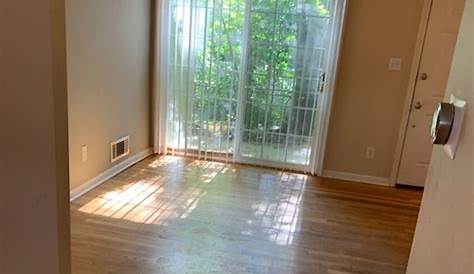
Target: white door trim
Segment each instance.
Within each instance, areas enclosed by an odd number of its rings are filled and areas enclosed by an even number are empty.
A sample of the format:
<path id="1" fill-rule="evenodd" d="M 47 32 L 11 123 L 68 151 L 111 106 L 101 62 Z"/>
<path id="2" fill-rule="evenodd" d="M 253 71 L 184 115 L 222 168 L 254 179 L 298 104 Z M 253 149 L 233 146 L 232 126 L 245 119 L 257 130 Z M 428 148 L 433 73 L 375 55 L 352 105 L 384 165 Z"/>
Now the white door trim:
<path id="1" fill-rule="evenodd" d="M 399 134 L 396 147 L 392 169 L 389 179 L 389 185 L 394 186 L 396 185 L 403 151 L 412 104 L 414 97 L 419 68 L 421 61 L 425 39 L 429 21 L 433 0 L 424 0 L 420 23 L 415 48 L 414 56 L 411 69 L 407 93 L 404 106 L 402 119 L 399 131 Z"/>
<path id="2" fill-rule="evenodd" d="M 243 162 L 242 158 L 240 154 L 240 150 L 242 139 L 242 129 L 244 121 L 243 117 L 245 112 L 245 105 L 243 99 L 247 96 L 246 91 L 245 84 L 246 80 L 245 79 L 247 74 L 245 69 L 240 69 L 238 90 L 237 99 L 236 125 L 234 134 L 235 136 L 234 142 L 233 157 L 233 162 Z M 250 0 L 246 0 L 245 11 L 244 24 L 242 44 L 241 63 L 241 68 L 246 68 L 248 63 L 248 47 L 250 20 Z"/>

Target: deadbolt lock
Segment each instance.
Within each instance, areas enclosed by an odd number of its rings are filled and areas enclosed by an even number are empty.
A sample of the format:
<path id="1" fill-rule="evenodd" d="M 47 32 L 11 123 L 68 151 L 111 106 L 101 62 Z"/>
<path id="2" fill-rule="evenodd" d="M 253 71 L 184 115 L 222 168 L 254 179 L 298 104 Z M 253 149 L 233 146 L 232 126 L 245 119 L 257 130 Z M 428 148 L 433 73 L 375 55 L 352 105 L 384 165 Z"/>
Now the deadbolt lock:
<path id="1" fill-rule="evenodd" d="M 419 101 L 418 101 L 414 104 L 414 108 L 417 109 L 421 109 L 422 107 L 422 103 Z"/>

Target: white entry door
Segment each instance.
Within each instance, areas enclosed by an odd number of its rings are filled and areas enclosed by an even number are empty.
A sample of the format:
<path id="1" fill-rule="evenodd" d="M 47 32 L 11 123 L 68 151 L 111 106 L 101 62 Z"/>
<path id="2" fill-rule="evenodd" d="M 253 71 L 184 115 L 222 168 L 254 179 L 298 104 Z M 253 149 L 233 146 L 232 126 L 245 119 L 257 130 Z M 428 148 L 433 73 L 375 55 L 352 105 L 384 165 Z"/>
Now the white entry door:
<path id="1" fill-rule="evenodd" d="M 425 38 L 424 44 L 414 96 L 411 107 L 411 111 L 402 155 L 398 177 L 398 183 L 402 184 L 418 186 L 424 186 L 433 146 L 432 146 L 429 133 L 433 111 L 437 102 L 443 101 L 446 89 L 450 68 L 458 33 L 464 7 L 465 0 L 433 0 Z"/>

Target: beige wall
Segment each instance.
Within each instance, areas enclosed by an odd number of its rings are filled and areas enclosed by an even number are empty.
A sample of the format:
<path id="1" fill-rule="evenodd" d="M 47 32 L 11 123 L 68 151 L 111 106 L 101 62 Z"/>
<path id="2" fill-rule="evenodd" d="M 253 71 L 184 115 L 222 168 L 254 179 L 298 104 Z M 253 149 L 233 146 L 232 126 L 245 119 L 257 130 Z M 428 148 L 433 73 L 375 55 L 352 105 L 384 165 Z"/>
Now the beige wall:
<path id="1" fill-rule="evenodd" d="M 356 0 L 348 2 L 348 12 L 345 24 L 344 36 L 341 51 L 341 58 L 329 130 L 324 169 L 329 170 L 385 178 L 390 177 L 408 84 L 409 77 L 423 4 L 423 0 Z M 403 61 L 402 71 L 388 71 L 388 65 L 390 57 L 401 57 Z M 368 160 L 365 156 L 366 150 L 369 146 L 376 148 L 376 160 Z"/>
<path id="2" fill-rule="evenodd" d="M 35 273 L 42 274 L 70 274 L 69 247 L 69 192 L 67 172 L 68 165 L 67 142 L 67 113 L 64 14 L 64 0 L 16 0 L 14 1 L 0 1 L 0 118 L 0 273 L 17 274 Z"/>
<path id="3" fill-rule="evenodd" d="M 151 0 L 66 0 L 67 10 L 68 91 L 69 95 L 70 171 L 72 189 L 96 176 L 112 166 L 110 162 L 110 142 L 126 135 L 130 135 L 131 149 L 131 156 L 150 147 L 151 141 L 151 108 L 149 70 L 150 72 Z M 82 145 L 88 145 L 88 162 L 82 162 L 81 150 Z"/>
<path id="4" fill-rule="evenodd" d="M 447 96 L 452 93 L 468 101 L 468 109 L 457 155 L 455 160 L 449 160 L 440 147 L 435 147 L 432 158 L 430 169 L 423 199 L 407 273 L 412 274 L 422 274 L 426 273 L 435 274 L 463 274 L 474 273 L 474 228 L 473 224 L 474 218 L 474 110 L 473 70 L 474 58 L 473 0 L 466 0 L 466 12 L 465 12 L 454 59 L 447 91 Z"/>

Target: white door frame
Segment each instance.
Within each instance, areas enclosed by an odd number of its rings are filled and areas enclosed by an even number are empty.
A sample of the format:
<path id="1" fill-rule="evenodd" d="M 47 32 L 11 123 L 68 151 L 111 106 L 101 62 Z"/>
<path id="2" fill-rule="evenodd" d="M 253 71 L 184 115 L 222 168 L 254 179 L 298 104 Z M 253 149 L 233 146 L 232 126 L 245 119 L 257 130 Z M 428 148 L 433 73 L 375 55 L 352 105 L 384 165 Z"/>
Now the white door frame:
<path id="1" fill-rule="evenodd" d="M 392 169 L 389 179 L 389 185 L 394 186 L 397 184 L 398 174 L 400 166 L 404 144 L 407 132 L 410 115 L 415 93 L 416 84 L 418 79 L 418 73 L 421 62 L 422 54 L 431 11 L 433 0 L 424 0 L 420 23 L 416 42 L 414 55 L 411 68 L 407 93 L 404 105 L 403 114 L 398 137 L 394 158 Z"/>
<path id="2" fill-rule="evenodd" d="M 340 52 L 342 41 L 345 21 L 347 14 L 347 0 L 336 0 L 335 7 L 335 15 L 333 18 L 333 34 L 330 39 L 329 44 L 329 50 L 327 60 L 326 79 L 324 89 L 318 104 L 319 119 L 315 119 L 317 124 L 312 126 L 317 129 L 319 123 L 319 130 L 315 132 L 314 141 L 310 165 L 312 174 L 321 176 L 323 172 L 324 163 L 326 148 L 327 138 L 332 109 L 333 101 L 340 58 Z"/>
<path id="3" fill-rule="evenodd" d="M 335 0 L 335 15 L 332 22 L 331 21 L 333 34 L 330 38 L 326 62 L 326 78 L 324 90 L 318 103 L 318 119 L 315 119 L 315 127 L 319 127 L 315 134 L 312 146 L 312 153 L 309 166 L 309 170 L 304 166 L 295 165 L 270 161 L 265 161 L 259 160 L 254 162 L 251 158 L 244 158 L 234 153 L 234 160 L 241 162 L 245 162 L 272 166 L 275 167 L 284 168 L 321 175 L 323 169 L 324 155 L 326 148 L 326 142 L 336 80 L 339 62 L 340 51 L 346 14 L 347 0 Z M 152 78 L 152 113 L 153 145 L 154 153 L 159 154 L 166 154 L 167 107 L 167 85 L 168 73 L 166 67 L 168 61 L 167 56 L 168 50 L 167 46 L 169 29 L 165 26 L 168 26 L 169 0 L 155 0 L 154 3 L 155 8 L 154 13 L 155 20 L 153 37 L 154 37 L 153 49 L 154 54 Z"/>
<path id="4" fill-rule="evenodd" d="M 244 99 L 247 96 L 245 86 L 245 81 L 247 73 L 244 69 L 241 69 L 239 73 L 239 81 L 237 99 L 237 106 L 235 134 L 234 145 L 233 162 L 243 162 L 245 161 L 239 153 L 241 145 L 242 138 L 242 134 L 243 116 L 245 112 L 245 108 Z M 242 45 L 241 62 L 240 66 L 243 68 L 246 68 L 248 63 L 248 44 L 250 17 L 250 0 L 246 0 L 244 25 L 243 34 Z"/>

